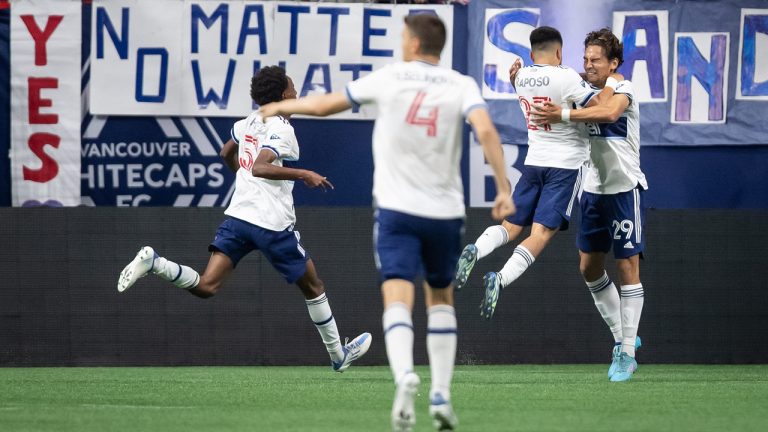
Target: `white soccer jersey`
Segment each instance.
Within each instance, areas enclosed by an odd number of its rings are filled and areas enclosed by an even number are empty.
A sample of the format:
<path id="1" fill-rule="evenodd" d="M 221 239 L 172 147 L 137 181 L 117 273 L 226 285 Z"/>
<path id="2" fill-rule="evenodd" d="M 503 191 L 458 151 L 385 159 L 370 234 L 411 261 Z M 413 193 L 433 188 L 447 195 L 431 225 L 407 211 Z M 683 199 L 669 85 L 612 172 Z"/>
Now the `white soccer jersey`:
<path id="1" fill-rule="evenodd" d="M 379 110 L 373 133 L 374 178 L 373 195 L 376 207 L 434 219 L 449 219 L 465 217 L 463 188 L 460 173 L 461 135 L 465 117 L 475 108 L 487 108 L 476 82 L 471 78 L 452 70 L 420 61 L 393 63 L 347 85 L 347 95 L 352 105 L 375 104 Z"/>
<path id="2" fill-rule="evenodd" d="M 587 123 L 587 129 L 589 134 L 590 150 L 590 159 L 588 163 L 584 181 L 584 190 L 591 193 L 602 194 L 614 194 L 628 191 L 634 189 L 638 184 L 644 189 L 648 189 L 646 178 L 640 168 L 640 117 L 639 106 L 635 99 L 632 85 L 630 81 L 624 80 L 619 83 L 615 90 L 615 94 L 624 94 L 629 100 L 629 104 L 626 110 L 615 123 Z"/>
<path id="3" fill-rule="evenodd" d="M 531 106 L 551 102 L 564 108 L 584 107 L 596 93 L 573 69 L 564 66 L 542 65 L 535 65 L 523 67 L 516 76 L 515 85 L 520 105 L 526 120 L 528 131 L 528 153 L 525 161 L 525 165 L 570 169 L 579 169 L 588 158 L 588 145 L 581 126 L 573 123 L 560 122 L 544 126 L 538 126 L 530 121 Z"/>
<path id="4" fill-rule="evenodd" d="M 273 231 L 281 231 L 296 223 L 292 193 L 294 182 L 286 180 L 270 180 L 253 176 L 251 170 L 258 153 L 264 149 L 274 152 L 277 157 L 271 164 L 283 167 L 283 161 L 295 161 L 299 159 L 299 149 L 293 128 L 286 119 L 278 116 L 267 118 L 265 123 L 256 111 L 248 117 L 235 123 L 231 133 L 233 139 L 238 145 L 238 155 L 240 167 L 236 174 L 235 189 L 229 206 L 225 214 Z"/>

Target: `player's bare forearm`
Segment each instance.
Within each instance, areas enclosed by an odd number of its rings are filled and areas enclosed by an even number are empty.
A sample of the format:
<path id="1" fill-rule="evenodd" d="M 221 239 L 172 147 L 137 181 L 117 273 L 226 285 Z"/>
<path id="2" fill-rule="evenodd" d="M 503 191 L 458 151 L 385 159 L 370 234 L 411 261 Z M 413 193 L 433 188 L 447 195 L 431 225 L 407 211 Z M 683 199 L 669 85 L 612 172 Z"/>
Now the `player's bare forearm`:
<path id="1" fill-rule="evenodd" d="M 259 110 L 263 117 L 268 117 L 276 115 L 285 115 L 300 114 L 316 116 L 326 116 L 347 110 L 351 107 L 346 95 L 339 93 L 330 93 L 322 95 L 314 95 L 298 99 L 288 99 L 278 102 L 267 104 L 263 106 Z"/>
<path id="2" fill-rule="evenodd" d="M 616 122 L 629 105 L 629 100 L 625 94 L 614 94 L 607 102 L 594 106 L 583 109 L 570 111 L 570 120 L 580 122 L 588 122 L 611 123 Z"/>
<path id="3" fill-rule="evenodd" d="M 333 189 L 334 187 L 327 179 L 327 178 L 309 170 L 289 168 L 278 166 L 268 163 L 257 161 L 252 168 L 251 172 L 253 176 L 273 180 L 299 180 L 304 182 L 308 187 L 313 188 L 320 186 L 324 189 L 329 188 Z"/>
<path id="4" fill-rule="evenodd" d="M 238 147 L 234 140 L 230 139 L 223 147 L 221 151 L 220 150 L 220 155 L 229 169 L 235 174 L 239 168 L 238 153 Z"/>

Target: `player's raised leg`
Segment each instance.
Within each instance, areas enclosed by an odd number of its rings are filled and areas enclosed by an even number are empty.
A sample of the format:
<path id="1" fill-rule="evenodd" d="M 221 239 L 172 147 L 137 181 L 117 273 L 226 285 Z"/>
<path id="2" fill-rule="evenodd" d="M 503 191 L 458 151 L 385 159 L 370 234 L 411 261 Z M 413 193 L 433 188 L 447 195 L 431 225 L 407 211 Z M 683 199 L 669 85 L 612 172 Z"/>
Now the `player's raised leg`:
<path id="1" fill-rule="evenodd" d="M 477 261 L 485 257 L 495 250 L 515 239 L 522 232 L 522 227 L 512 224 L 506 220 L 500 225 L 494 225 L 487 228 L 477 239 L 474 243 L 466 245 L 462 252 L 457 266 L 455 278 L 456 282 L 456 290 L 461 290 L 466 284 L 473 268 Z"/>
<path id="2" fill-rule="evenodd" d="M 118 291 L 122 292 L 130 288 L 141 278 L 151 273 L 167 281 L 171 282 L 178 287 L 189 290 L 194 289 L 200 281 L 200 276 L 193 268 L 176 263 L 158 255 L 151 246 L 145 246 L 139 251 L 135 257 L 122 271 L 119 276 L 117 287 Z"/>

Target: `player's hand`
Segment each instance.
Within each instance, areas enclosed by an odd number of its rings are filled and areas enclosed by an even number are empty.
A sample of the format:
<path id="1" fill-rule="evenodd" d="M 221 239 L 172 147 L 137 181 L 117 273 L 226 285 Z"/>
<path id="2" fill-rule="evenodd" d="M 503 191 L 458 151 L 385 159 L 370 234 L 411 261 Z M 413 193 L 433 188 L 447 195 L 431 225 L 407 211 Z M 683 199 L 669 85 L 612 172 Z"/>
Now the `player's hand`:
<path id="1" fill-rule="evenodd" d="M 280 114 L 279 107 L 277 102 L 273 102 L 260 106 L 259 111 L 260 115 L 264 118 L 275 116 Z"/>
<path id="2" fill-rule="evenodd" d="M 509 216 L 515 213 L 516 209 L 514 204 L 509 193 L 501 192 L 503 193 L 498 193 L 495 199 L 491 214 L 492 214 L 493 219 L 500 221 Z"/>
<path id="3" fill-rule="evenodd" d="M 539 126 L 560 122 L 562 119 L 561 115 L 562 109 L 560 106 L 548 101 L 541 104 L 532 105 L 530 113 L 530 118 L 531 122 Z"/>
<path id="4" fill-rule="evenodd" d="M 623 74 L 616 72 L 612 72 L 614 73 L 611 73 L 610 77 L 612 77 L 618 81 L 620 82 L 621 81 L 625 80 Z"/>
<path id="5" fill-rule="evenodd" d="M 330 188 L 331 189 L 335 189 L 331 182 L 327 180 L 327 177 L 322 176 L 316 172 L 310 171 L 306 171 L 305 175 L 302 179 L 306 185 L 310 188 L 322 187 L 324 191 Z"/>
<path id="6" fill-rule="evenodd" d="M 515 83 L 516 75 L 522 67 L 522 61 L 518 57 L 512 65 L 509 70 L 509 78 L 510 82 L 514 87 Z"/>

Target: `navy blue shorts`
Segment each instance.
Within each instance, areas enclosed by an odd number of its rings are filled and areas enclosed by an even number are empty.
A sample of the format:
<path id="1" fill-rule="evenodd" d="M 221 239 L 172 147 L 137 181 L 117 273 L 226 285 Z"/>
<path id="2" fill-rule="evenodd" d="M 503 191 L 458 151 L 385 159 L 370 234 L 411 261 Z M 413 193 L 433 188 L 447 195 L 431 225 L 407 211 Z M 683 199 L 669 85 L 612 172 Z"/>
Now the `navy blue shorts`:
<path id="1" fill-rule="evenodd" d="M 374 235 L 374 248 L 376 264 L 383 281 L 391 279 L 402 279 L 414 282 L 418 275 L 423 274 L 428 284 L 434 288 L 446 288 L 451 284 L 462 248 L 461 239 L 464 227 L 464 218 L 444 220 L 424 218 L 386 209 L 378 209 L 375 214 Z"/>
<path id="2" fill-rule="evenodd" d="M 300 233 L 290 228 L 279 232 L 268 230 L 236 218 L 230 217 L 221 224 L 216 233 L 214 241 L 209 245 L 209 251 L 220 251 L 229 257 L 235 267 L 245 255 L 254 250 L 259 250 L 288 283 L 293 284 L 306 273 L 306 263 L 309 258 L 300 241 Z"/>
<path id="3" fill-rule="evenodd" d="M 580 169 L 570 169 L 550 168 L 525 165 L 522 170 L 522 175 L 514 190 L 513 199 L 517 212 L 506 219 L 510 223 L 520 226 L 530 226 L 534 221 L 551 229 L 568 230 L 572 207 L 576 202 L 581 181 Z"/>
<path id="4" fill-rule="evenodd" d="M 640 187 L 623 193 L 608 195 L 603 195 L 583 192 L 580 202 L 581 212 L 581 222 L 576 244 L 579 249 L 584 252 L 608 252 L 613 246 L 614 256 L 621 259 L 626 258 L 642 253 L 644 248 L 643 228 L 645 219 L 645 209 L 643 203 L 644 192 Z"/>

